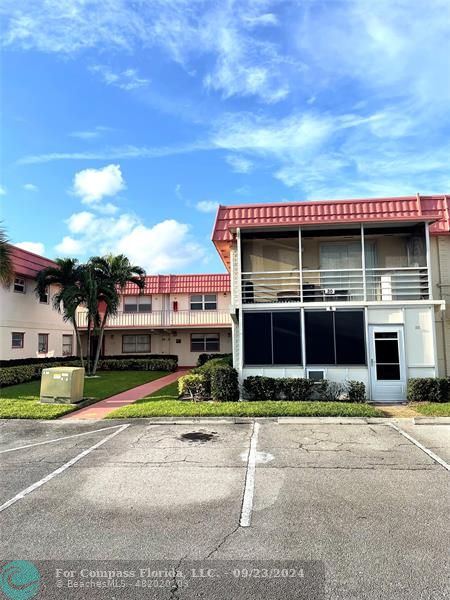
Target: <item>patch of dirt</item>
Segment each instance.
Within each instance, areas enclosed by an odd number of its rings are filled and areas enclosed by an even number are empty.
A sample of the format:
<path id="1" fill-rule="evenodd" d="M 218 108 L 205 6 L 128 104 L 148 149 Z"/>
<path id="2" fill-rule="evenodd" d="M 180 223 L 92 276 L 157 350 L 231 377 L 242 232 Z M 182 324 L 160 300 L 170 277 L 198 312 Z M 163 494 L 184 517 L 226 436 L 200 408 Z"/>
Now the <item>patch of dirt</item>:
<path id="1" fill-rule="evenodd" d="M 408 405 L 377 405 L 376 407 L 380 409 L 386 417 L 410 418 L 420 416 L 418 412 Z"/>

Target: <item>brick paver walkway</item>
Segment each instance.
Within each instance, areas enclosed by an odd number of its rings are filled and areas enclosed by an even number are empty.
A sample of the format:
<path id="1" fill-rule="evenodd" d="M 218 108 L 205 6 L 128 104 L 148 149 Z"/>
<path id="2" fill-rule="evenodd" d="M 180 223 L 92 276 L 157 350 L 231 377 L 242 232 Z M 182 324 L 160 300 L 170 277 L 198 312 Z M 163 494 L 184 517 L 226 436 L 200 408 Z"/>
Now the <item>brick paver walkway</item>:
<path id="1" fill-rule="evenodd" d="M 133 388 L 103 400 L 62 417 L 63 420 L 94 419 L 102 419 L 111 412 L 116 409 L 130 404 L 155 392 L 169 384 L 175 381 L 190 370 L 180 368 L 175 372 L 161 378 Z"/>

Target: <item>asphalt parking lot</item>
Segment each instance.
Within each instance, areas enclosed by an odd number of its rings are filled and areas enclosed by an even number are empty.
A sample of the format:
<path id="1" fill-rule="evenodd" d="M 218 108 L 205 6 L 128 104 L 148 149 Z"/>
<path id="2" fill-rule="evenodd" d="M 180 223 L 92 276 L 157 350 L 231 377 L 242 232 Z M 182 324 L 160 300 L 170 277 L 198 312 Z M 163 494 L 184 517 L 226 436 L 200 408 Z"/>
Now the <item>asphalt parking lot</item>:
<path id="1" fill-rule="evenodd" d="M 449 471 L 388 424 L 304 424 L 263 421 L 234 424 L 216 423 L 156 424 L 146 420 L 129 421 L 60 422 L 0 421 L 0 543 L 2 564 L 15 560 L 33 561 L 43 577 L 38 598 L 226 598 L 391 599 L 439 599 L 448 597 L 449 503 Z M 405 423 L 400 428 L 447 463 L 450 458 L 450 425 L 416 425 Z M 117 586 L 101 587 L 106 579 L 118 581 Z"/>

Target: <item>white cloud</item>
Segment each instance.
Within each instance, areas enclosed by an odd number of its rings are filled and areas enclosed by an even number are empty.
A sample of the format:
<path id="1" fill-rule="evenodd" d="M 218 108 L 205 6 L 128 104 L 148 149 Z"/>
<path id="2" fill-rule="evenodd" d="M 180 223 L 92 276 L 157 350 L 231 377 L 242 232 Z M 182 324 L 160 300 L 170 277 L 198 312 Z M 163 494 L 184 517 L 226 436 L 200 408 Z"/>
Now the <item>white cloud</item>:
<path id="1" fill-rule="evenodd" d="M 68 134 L 71 137 L 79 139 L 86 141 L 97 139 L 105 133 L 111 131 L 111 127 L 99 126 L 94 127 L 93 129 L 85 130 L 73 131 Z"/>
<path id="2" fill-rule="evenodd" d="M 137 70 L 133 68 L 128 68 L 119 72 L 115 72 L 109 67 L 105 65 L 94 65 L 89 68 L 91 72 L 99 75 L 105 84 L 114 86 L 126 91 L 130 91 L 149 86 L 150 80 L 145 78 L 140 77 Z"/>
<path id="3" fill-rule="evenodd" d="M 75 239 L 70 236 L 64 236 L 61 242 L 55 246 L 55 250 L 59 255 L 64 256 L 75 257 L 83 252 L 84 246 L 82 240 Z"/>
<path id="4" fill-rule="evenodd" d="M 225 157 L 225 159 L 235 172 L 247 174 L 253 170 L 254 165 L 252 161 L 242 156 L 236 155 L 229 155 Z"/>
<path id="5" fill-rule="evenodd" d="M 216 211 L 219 205 L 217 202 L 213 201 L 203 200 L 205 201 L 198 201 L 195 208 L 201 212 L 208 213 L 212 213 Z"/>
<path id="6" fill-rule="evenodd" d="M 35 192 L 39 191 L 39 188 L 34 184 L 31 183 L 27 183 L 23 185 L 23 189 L 26 191 L 33 192 Z"/>
<path id="7" fill-rule="evenodd" d="M 43 243 L 39 242 L 23 241 L 25 242 L 21 242 L 14 244 L 14 245 L 24 250 L 26 250 L 35 254 L 43 256 L 45 253 L 45 247 Z"/>
<path id="8" fill-rule="evenodd" d="M 75 174 L 73 184 L 73 191 L 76 196 L 80 197 L 83 203 L 96 207 L 104 197 L 117 195 L 118 193 L 126 188 L 125 182 L 119 165 L 111 164 L 99 169 L 90 168 L 80 171 Z M 109 205 L 110 209 L 114 205 Z"/>
<path id="9" fill-rule="evenodd" d="M 0 196 L 6 195 L 7 193 L 7 192 L 6 188 L 2 185 L 0 185 Z"/>
<path id="10" fill-rule="evenodd" d="M 86 211 L 74 214 L 68 219 L 67 223 L 71 236 L 65 236 L 56 249 L 59 254 L 77 256 L 90 256 L 95 254 L 118 253 L 124 253 L 136 264 L 142 266 L 149 272 L 158 272 L 181 271 L 189 265 L 194 265 L 206 258 L 206 251 L 192 236 L 190 232 L 190 226 L 172 219 L 166 220 L 149 227 L 143 224 L 137 216 L 124 213 L 116 217 L 98 216 Z"/>

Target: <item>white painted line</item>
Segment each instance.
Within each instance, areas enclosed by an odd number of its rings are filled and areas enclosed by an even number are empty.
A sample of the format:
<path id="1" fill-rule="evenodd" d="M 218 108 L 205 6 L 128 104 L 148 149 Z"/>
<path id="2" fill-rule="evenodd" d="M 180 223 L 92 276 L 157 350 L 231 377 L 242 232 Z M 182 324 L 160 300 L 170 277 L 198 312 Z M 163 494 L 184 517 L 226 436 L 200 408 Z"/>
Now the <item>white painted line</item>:
<path id="1" fill-rule="evenodd" d="M 447 470 L 450 471 L 450 465 L 433 452 L 424 446 L 418 441 L 406 432 L 393 423 L 389 423 L 388 425 L 394 429 L 415 445 L 429 456 L 436 462 L 442 466 Z"/>
<path id="2" fill-rule="evenodd" d="M 131 425 L 129 423 L 121 426 L 117 430 L 89 448 L 85 450 L 69 461 L 42 479 L 36 482 L 0 506 L 0 512 L 5 510 L 15 503 L 42 486 L 72 466 L 77 462 L 108 441 L 120 433 L 125 429 Z"/>
<path id="3" fill-rule="evenodd" d="M 29 444 L 23 446 L 12 448 L 0 451 L 0 454 L 11 452 L 32 447 L 53 443 L 64 440 L 72 438 L 91 434 L 117 428 L 122 426 L 118 425 L 116 426 L 112 426 L 99 429 L 71 435 L 58 438 L 35 443 Z"/>
<path id="4" fill-rule="evenodd" d="M 249 527 L 251 523 L 251 518 L 253 506 L 253 502 L 255 482 L 255 477 L 257 453 L 257 443 L 260 424 L 261 423 L 255 422 L 254 425 L 249 448 L 247 458 L 247 467 L 244 493 L 241 511 L 240 522 L 240 527 Z"/>

